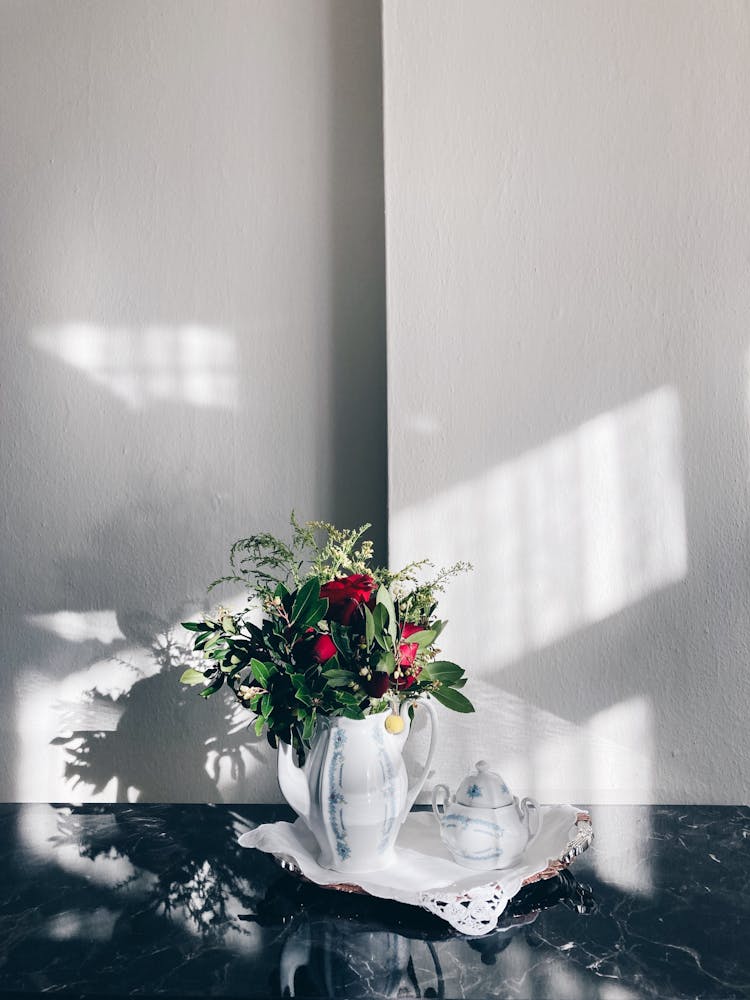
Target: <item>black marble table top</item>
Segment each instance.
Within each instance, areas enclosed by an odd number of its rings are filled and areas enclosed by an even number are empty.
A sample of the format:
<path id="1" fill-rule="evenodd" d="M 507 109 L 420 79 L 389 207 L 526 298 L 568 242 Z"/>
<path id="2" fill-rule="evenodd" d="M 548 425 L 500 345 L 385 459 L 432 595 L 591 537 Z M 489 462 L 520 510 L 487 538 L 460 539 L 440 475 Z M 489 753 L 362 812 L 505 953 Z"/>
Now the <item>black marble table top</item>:
<path id="1" fill-rule="evenodd" d="M 420 909 L 317 888 L 279 869 L 267 856 L 238 846 L 238 835 L 258 823 L 290 818 L 287 808 L 266 806 L 94 805 L 81 807 L 17 804 L 0 806 L 0 994 L 76 996 L 409 997 L 540 997 L 617 1000 L 645 997 L 750 998 L 750 809 L 743 807 L 594 807 L 591 811 L 597 838 L 593 847 L 560 876 L 526 888 L 511 903 L 498 929 L 484 938 L 466 938 Z"/>

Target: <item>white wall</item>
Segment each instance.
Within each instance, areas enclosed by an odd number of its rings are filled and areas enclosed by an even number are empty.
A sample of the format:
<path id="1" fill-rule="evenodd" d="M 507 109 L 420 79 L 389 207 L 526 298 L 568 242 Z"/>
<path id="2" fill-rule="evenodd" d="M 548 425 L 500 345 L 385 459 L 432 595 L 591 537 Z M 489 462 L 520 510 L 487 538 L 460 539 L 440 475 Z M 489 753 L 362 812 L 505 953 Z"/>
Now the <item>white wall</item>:
<path id="1" fill-rule="evenodd" d="M 6 0 L 0 9 L 0 273 L 2 533 L 0 537 L 2 714 L 0 722 L 0 799 L 125 798 L 149 800 L 263 799 L 279 797 L 264 744 L 240 750 L 245 730 L 226 738 L 225 706 L 179 692 L 179 650 L 164 649 L 169 627 L 204 599 L 206 584 L 223 572 L 232 540 L 257 530 L 283 530 L 290 510 L 347 524 L 373 519 L 382 551 L 385 535 L 385 382 L 380 11 L 374 0 L 238 0 L 83 3 Z M 70 733 L 81 733 L 82 744 L 65 743 Z"/>
<path id="2" fill-rule="evenodd" d="M 453 782 L 477 756 L 490 756 L 514 784 L 547 799 L 747 801 L 748 729 L 748 316 L 749 20 L 745 4 L 408 3 L 385 0 L 384 63 L 388 232 L 391 563 L 417 555 L 474 560 L 476 571 L 446 595 L 445 653 L 469 667 L 477 717 L 445 717 L 436 777 Z M 0 508 L 0 659 L 5 710 L 0 721 L 0 799 L 278 799 L 269 756 L 240 730 L 227 739 L 223 705 L 181 696 L 171 624 L 200 604 L 234 537 L 268 527 L 283 530 L 288 508 L 346 523 L 374 518 L 381 544 L 385 536 L 384 339 L 380 27 L 378 3 L 340 0 L 91 3 L 7 0 L 0 6 Z"/>
<path id="3" fill-rule="evenodd" d="M 746 3 L 520 2 L 437 0 L 423 4 L 384 0 L 384 68 L 391 564 L 426 554 L 441 562 L 469 558 L 476 571 L 446 595 L 445 654 L 468 667 L 476 717 L 447 716 L 436 778 L 453 782 L 479 756 L 493 760 L 513 785 L 548 800 L 747 802 L 750 759 L 748 481 L 750 189 L 750 9 Z"/>

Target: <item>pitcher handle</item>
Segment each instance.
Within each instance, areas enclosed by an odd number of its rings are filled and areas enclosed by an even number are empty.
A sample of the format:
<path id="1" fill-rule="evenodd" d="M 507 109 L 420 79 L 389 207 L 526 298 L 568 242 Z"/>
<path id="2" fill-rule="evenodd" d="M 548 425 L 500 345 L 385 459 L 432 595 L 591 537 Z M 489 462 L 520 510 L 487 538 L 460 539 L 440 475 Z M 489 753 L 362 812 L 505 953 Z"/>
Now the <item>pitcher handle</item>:
<path id="1" fill-rule="evenodd" d="M 405 820 L 424 785 L 433 759 L 436 748 L 438 723 L 436 710 L 428 697 L 419 701 L 418 704 L 426 709 L 430 720 L 430 739 L 427 757 L 421 775 L 410 784 L 407 791 L 406 801 L 400 822 Z M 408 710 L 406 701 L 401 708 Z"/>

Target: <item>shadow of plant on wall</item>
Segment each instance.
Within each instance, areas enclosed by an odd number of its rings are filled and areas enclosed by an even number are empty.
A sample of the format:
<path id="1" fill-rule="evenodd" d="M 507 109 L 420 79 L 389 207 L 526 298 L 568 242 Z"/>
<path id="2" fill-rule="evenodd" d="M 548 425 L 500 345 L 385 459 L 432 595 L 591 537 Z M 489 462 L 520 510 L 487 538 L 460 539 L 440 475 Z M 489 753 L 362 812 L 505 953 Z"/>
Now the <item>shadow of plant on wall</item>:
<path id="1" fill-rule="evenodd" d="M 58 734 L 49 742 L 64 751 L 64 779 L 75 800 L 103 794 L 107 788 L 113 801 L 155 801 L 164 797 L 165 774 L 179 770 L 194 794 L 210 802 L 220 796 L 222 777 L 236 785 L 246 779 L 248 760 L 263 762 L 265 741 L 247 730 L 247 713 L 226 703 L 209 707 L 178 682 L 181 672 L 196 661 L 187 635 L 183 641 L 180 626 L 172 626 L 149 615 L 141 614 L 124 624 L 124 630 L 139 641 L 143 652 L 152 663 L 145 670 L 127 659 L 113 655 L 108 662 L 134 672 L 136 678 L 128 690 L 100 691 L 93 678 L 90 686 L 75 703 L 59 698 L 52 706 L 58 720 Z M 165 761 L 151 750 L 155 732 L 169 728 L 170 761 Z"/>

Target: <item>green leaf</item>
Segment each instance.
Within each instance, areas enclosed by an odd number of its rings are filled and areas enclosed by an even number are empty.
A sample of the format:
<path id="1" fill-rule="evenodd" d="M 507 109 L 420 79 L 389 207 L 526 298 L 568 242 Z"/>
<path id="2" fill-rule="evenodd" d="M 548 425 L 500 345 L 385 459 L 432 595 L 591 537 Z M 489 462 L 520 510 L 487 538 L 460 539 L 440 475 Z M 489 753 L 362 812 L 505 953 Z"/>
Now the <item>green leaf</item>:
<path id="1" fill-rule="evenodd" d="M 392 652 L 386 652 L 379 660 L 377 669 L 390 675 L 395 671 L 396 665 L 395 657 Z"/>
<path id="2" fill-rule="evenodd" d="M 396 638 L 397 618 L 393 601 L 390 592 L 382 583 L 378 590 L 376 598 L 376 607 L 379 605 L 385 608 L 388 615 L 388 623 L 387 630 L 394 642 Z"/>
<path id="3" fill-rule="evenodd" d="M 438 680 L 449 686 L 455 685 L 455 682 L 464 676 L 464 670 L 456 664 L 449 661 L 435 661 L 424 666 L 423 671 L 429 679 Z"/>
<path id="4" fill-rule="evenodd" d="M 327 599 L 319 599 L 317 606 L 313 608 L 310 615 L 312 619 L 311 623 L 309 616 L 308 621 L 312 624 L 316 624 L 325 619 L 328 609 L 329 603 Z"/>
<path id="5" fill-rule="evenodd" d="M 446 621 L 434 621 L 430 627 L 432 631 L 434 631 L 436 635 L 436 639 L 441 634 L 445 627 L 449 623 Z"/>
<path id="6" fill-rule="evenodd" d="M 307 679 L 304 674 L 294 674 L 290 675 L 295 691 L 295 698 L 303 704 L 310 706 L 312 703 L 312 693 L 308 684 Z"/>
<path id="7" fill-rule="evenodd" d="M 204 649 L 208 651 L 212 650 L 219 642 L 222 638 L 220 633 L 217 632 L 212 635 L 204 645 Z"/>
<path id="8" fill-rule="evenodd" d="M 245 621 L 245 626 L 250 633 L 253 641 L 257 644 L 263 645 L 264 640 L 264 631 L 251 621 Z"/>
<path id="9" fill-rule="evenodd" d="M 373 615 L 365 603 L 363 607 L 365 619 L 365 633 L 368 651 L 370 649 L 373 643 L 375 634 L 375 627 Z"/>
<path id="10" fill-rule="evenodd" d="M 358 705 L 347 705 L 344 709 L 343 714 L 345 718 L 358 720 L 364 718 L 364 714 Z"/>
<path id="11" fill-rule="evenodd" d="M 291 620 L 293 623 L 298 621 L 307 623 L 306 620 L 311 610 L 317 607 L 320 601 L 320 584 L 317 578 L 315 576 L 307 581 L 298 591 L 294 599 L 291 616 Z"/>
<path id="12" fill-rule="evenodd" d="M 330 624 L 331 636 L 336 647 L 346 661 L 352 660 L 353 655 L 347 627 L 341 625 L 337 623 L 333 622 Z"/>
<path id="13" fill-rule="evenodd" d="M 256 736 L 260 736 L 266 723 L 262 715 L 259 715 L 254 724 L 254 728 Z"/>
<path id="14" fill-rule="evenodd" d="M 356 679 L 354 674 L 349 671 L 338 669 L 323 670 L 323 676 L 327 679 L 329 684 L 333 687 L 343 687 L 349 684 L 351 681 Z"/>
<path id="15" fill-rule="evenodd" d="M 336 701 L 342 704 L 359 705 L 359 703 L 362 699 L 362 695 L 358 695 L 353 692 L 346 690 L 336 690 L 335 695 Z"/>
<path id="16" fill-rule="evenodd" d="M 227 615 L 222 618 L 221 624 L 225 632 L 232 634 L 236 634 L 236 626 L 234 621 L 232 617 Z"/>
<path id="17" fill-rule="evenodd" d="M 388 648 L 384 638 L 388 631 L 388 612 L 386 608 L 383 604 L 376 604 L 373 614 L 374 634 L 375 640 L 381 648 L 386 649 Z"/>
<path id="18" fill-rule="evenodd" d="M 279 582 L 276 587 L 274 591 L 274 596 L 277 596 L 283 600 L 291 595 L 283 583 Z"/>
<path id="19" fill-rule="evenodd" d="M 205 683 L 205 676 L 202 672 L 192 668 L 188 668 L 183 673 L 180 678 L 181 683 L 192 686 L 199 684 Z"/>
<path id="20" fill-rule="evenodd" d="M 314 731 L 316 719 L 316 714 L 314 709 L 313 712 L 305 718 L 303 728 L 302 737 L 304 741 L 309 742 L 312 738 Z"/>
<path id="21" fill-rule="evenodd" d="M 224 680 L 224 676 L 220 673 L 213 682 L 199 693 L 202 697 L 207 698 L 218 691 L 223 686 Z"/>
<path id="22" fill-rule="evenodd" d="M 376 607 L 379 603 L 384 606 L 391 617 L 395 619 L 395 608 L 391 594 L 385 585 L 381 584 L 378 589 L 376 596 Z"/>
<path id="23" fill-rule="evenodd" d="M 195 632 L 199 632 L 204 630 L 206 626 L 204 622 L 184 622 L 180 625 L 185 629 Z"/>
<path id="24" fill-rule="evenodd" d="M 273 708 L 272 700 L 270 694 L 267 693 L 263 695 L 261 702 L 261 714 L 265 720 L 271 715 Z"/>
<path id="25" fill-rule="evenodd" d="M 372 613 L 375 630 L 375 633 L 385 631 L 388 617 L 387 609 L 381 604 L 376 604 L 376 605 Z"/>
<path id="26" fill-rule="evenodd" d="M 454 711 L 462 713 L 471 713 L 475 711 L 474 706 L 464 695 L 452 688 L 446 687 L 442 687 L 432 691 L 433 696 L 442 704 L 446 707 Z"/>
<path id="27" fill-rule="evenodd" d="M 430 645 L 434 642 L 437 637 L 437 632 L 433 629 L 426 629 L 410 634 L 407 638 L 402 635 L 401 642 L 407 644 L 416 644 L 420 649 Z"/>
<path id="28" fill-rule="evenodd" d="M 272 665 L 267 665 L 252 657 L 250 664 L 254 676 L 257 682 L 263 687 L 267 687 L 271 674 Z"/>

